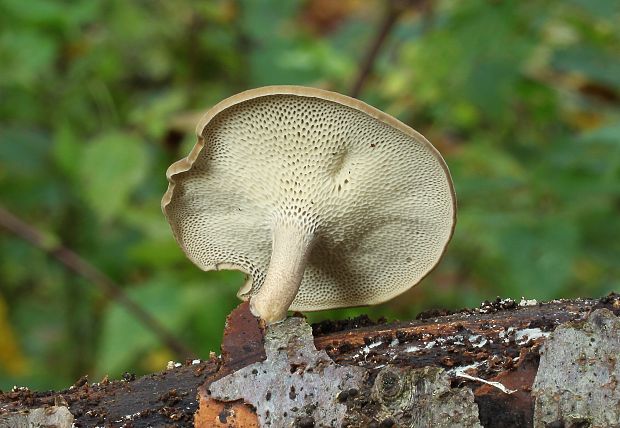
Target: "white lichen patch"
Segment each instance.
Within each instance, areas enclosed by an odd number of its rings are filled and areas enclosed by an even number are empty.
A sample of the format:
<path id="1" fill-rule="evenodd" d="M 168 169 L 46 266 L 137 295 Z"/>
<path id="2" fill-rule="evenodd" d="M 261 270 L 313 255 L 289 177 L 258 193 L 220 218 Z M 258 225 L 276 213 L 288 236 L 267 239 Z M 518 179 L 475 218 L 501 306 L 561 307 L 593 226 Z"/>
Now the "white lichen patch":
<path id="1" fill-rule="evenodd" d="M 517 330 L 515 333 L 515 342 L 519 345 L 523 345 L 528 343 L 529 341 L 548 337 L 552 332 L 545 332 L 538 328 L 526 328 L 528 329 Z"/>
<path id="2" fill-rule="evenodd" d="M 125 415 L 123 416 L 119 419 L 114 422 L 117 423 L 121 423 L 129 421 L 133 421 L 134 419 L 139 418 L 142 416 L 142 412 L 136 412 L 136 413 Z"/>
<path id="3" fill-rule="evenodd" d="M 560 422 L 567 426 L 614 427 L 620 426 L 620 384 L 620 319 L 607 309 L 598 309 L 591 313 L 584 322 L 560 325 L 545 342 L 542 347 L 539 368 L 534 382 L 532 394 L 535 398 L 534 427 L 555 426 Z"/>
<path id="4" fill-rule="evenodd" d="M 498 333 L 498 339 L 502 342 L 506 344 L 510 343 L 510 341 L 515 339 L 515 334 L 517 330 L 516 328 L 512 327 L 508 327 L 507 329 L 503 330 Z"/>
<path id="5" fill-rule="evenodd" d="M 366 355 L 370 353 L 371 349 L 375 348 L 383 344 L 382 343 L 380 340 L 379 342 L 375 342 L 365 346 L 362 349 L 362 353 Z"/>
<path id="6" fill-rule="evenodd" d="M 335 364 L 323 350 L 317 351 L 314 345 L 311 327 L 307 325 L 303 319 L 294 317 L 268 327 L 265 340 L 266 361 L 253 364 L 212 383 L 209 388 L 212 397 L 221 401 L 233 401 L 241 399 L 253 406 L 256 410 L 261 426 L 286 427 L 292 426 L 297 416 L 304 415 L 312 418 L 323 425 L 332 426 L 341 426 L 346 412 L 346 406 L 338 402 L 336 398 L 341 391 L 359 386 L 366 371 L 351 366 L 341 367 Z"/>
<path id="7" fill-rule="evenodd" d="M 534 306 L 538 304 L 538 301 L 535 299 L 529 299 L 529 300 L 522 297 L 520 303 L 519 301 L 519 306 L 521 307 L 530 306 Z"/>
<path id="8" fill-rule="evenodd" d="M 483 361 L 479 361 L 481 362 L 477 362 L 464 366 L 462 366 L 454 367 L 447 372 L 450 375 L 454 375 L 457 373 L 465 372 L 468 370 L 475 369 L 481 366 L 486 363 Z"/>
<path id="9" fill-rule="evenodd" d="M 484 347 L 488 342 L 487 338 L 481 335 L 472 335 L 467 338 L 469 342 L 473 347 L 480 348 Z"/>
<path id="10" fill-rule="evenodd" d="M 514 299 L 510 298 L 504 298 L 499 301 L 499 304 L 504 307 L 509 307 L 515 304 L 515 303 Z"/>

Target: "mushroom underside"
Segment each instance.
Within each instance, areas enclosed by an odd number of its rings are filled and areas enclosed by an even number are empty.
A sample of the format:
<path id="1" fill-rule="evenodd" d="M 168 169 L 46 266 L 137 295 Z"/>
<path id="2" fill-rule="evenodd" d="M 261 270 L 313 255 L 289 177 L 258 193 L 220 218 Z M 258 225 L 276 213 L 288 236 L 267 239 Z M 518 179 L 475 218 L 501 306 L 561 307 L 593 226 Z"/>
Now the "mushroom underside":
<path id="1" fill-rule="evenodd" d="M 240 292 L 241 298 L 249 298 L 256 313 L 271 322 L 284 317 L 287 309 L 307 311 L 380 303 L 397 295 L 419 282 L 438 262 L 452 234 L 455 220 L 455 202 L 451 179 L 443 159 L 424 137 L 391 117 L 356 100 L 330 92 L 298 87 L 271 87 L 247 92 L 224 101 L 207 114 L 201 123 L 199 142 L 190 155 L 168 168 L 170 185 L 162 203 L 163 210 L 181 247 L 194 263 L 205 270 L 236 266 L 252 278 Z"/>

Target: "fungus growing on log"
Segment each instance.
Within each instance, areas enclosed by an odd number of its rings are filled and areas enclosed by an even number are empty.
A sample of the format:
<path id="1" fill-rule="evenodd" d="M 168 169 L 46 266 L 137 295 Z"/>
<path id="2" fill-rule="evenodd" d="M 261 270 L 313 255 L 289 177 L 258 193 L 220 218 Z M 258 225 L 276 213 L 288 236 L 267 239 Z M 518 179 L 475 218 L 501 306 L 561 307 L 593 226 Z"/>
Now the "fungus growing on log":
<path id="1" fill-rule="evenodd" d="M 456 211 L 455 194 L 448 169 L 440 154 L 423 136 L 394 118 L 358 100 L 329 91 L 295 86 L 273 86 L 246 91 L 224 100 L 207 112 L 197 127 L 198 141 L 188 156 L 171 165 L 167 172 L 169 187 L 162 200 L 162 208 L 177 241 L 190 260 L 204 270 L 235 269 L 245 273 L 248 279 L 237 295 L 250 303 L 252 312 L 269 323 L 285 319 L 287 310 L 310 311 L 381 303 L 397 296 L 422 280 L 438 263 L 453 233 Z"/>

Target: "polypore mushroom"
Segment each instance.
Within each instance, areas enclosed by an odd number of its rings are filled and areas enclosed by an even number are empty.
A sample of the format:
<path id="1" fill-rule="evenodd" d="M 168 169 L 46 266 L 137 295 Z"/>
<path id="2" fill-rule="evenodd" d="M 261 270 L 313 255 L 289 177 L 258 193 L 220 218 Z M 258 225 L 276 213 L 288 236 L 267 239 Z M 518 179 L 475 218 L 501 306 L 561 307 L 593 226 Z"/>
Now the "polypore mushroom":
<path id="1" fill-rule="evenodd" d="M 423 279 L 439 261 L 453 232 L 456 211 L 454 190 L 447 166 L 438 152 L 423 136 L 394 118 L 356 99 L 323 90 L 293 86 L 273 86 L 246 91 L 220 102 L 205 114 L 197 128 L 198 142 L 187 157 L 171 165 L 167 172 L 169 187 L 162 200 L 162 207 L 178 243 L 189 258 L 203 270 L 236 269 L 246 273 L 247 279 L 237 296 L 250 302 L 252 312 L 269 323 L 284 319 L 288 310 L 310 311 L 381 303 L 402 293 Z"/>

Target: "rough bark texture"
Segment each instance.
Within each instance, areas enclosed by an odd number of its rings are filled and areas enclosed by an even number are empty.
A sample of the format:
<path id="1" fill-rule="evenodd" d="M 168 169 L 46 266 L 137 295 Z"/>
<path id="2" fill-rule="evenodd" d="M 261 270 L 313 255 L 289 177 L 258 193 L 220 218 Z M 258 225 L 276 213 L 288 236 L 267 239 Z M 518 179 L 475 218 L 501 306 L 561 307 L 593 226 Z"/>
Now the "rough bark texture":
<path id="1" fill-rule="evenodd" d="M 341 426 L 347 411 L 347 406 L 334 400 L 342 391 L 357 387 L 363 382 L 366 371 L 360 367 L 342 366 L 336 365 L 323 350 L 317 351 L 313 342 L 312 330 L 303 318 L 293 317 L 274 327 L 268 329 L 265 341 L 266 359 L 238 370 L 225 377 L 211 383 L 208 388 L 212 399 L 219 401 L 229 401 L 242 400 L 255 408 L 261 426 L 290 426 L 302 418 L 314 421 L 320 421 L 329 426 Z"/>
<path id="2" fill-rule="evenodd" d="M 620 319 L 604 308 L 593 312 L 585 322 L 574 322 L 559 326 L 545 343 L 541 352 L 540 364 L 533 388 L 533 395 L 535 399 L 535 426 L 545 427 L 560 420 L 565 426 L 594 426 L 607 427 L 620 425 L 620 389 L 618 385 L 620 378 Z"/>
<path id="3" fill-rule="evenodd" d="M 601 299 L 564 300 L 541 304 L 531 301 L 515 302 L 509 299 L 483 303 L 480 308 L 452 313 L 432 311 L 420 315 L 415 322 L 374 324 L 366 318 L 313 325 L 313 337 L 304 321 L 293 318 L 266 331 L 242 304 L 228 319 L 221 357 L 186 364 L 138 379 L 128 376 L 122 380 L 92 384 L 83 379 L 64 392 L 35 392 L 19 387 L 0 395 L 0 427 L 27 426 L 117 426 L 136 427 L 159 426 L 260 426 L 329 426 L 546 427 L 620 426 L 620 366 L 617 360 L 620 353 L 620 296 L 613 294 Z"/>

